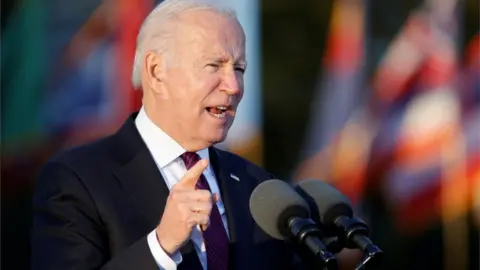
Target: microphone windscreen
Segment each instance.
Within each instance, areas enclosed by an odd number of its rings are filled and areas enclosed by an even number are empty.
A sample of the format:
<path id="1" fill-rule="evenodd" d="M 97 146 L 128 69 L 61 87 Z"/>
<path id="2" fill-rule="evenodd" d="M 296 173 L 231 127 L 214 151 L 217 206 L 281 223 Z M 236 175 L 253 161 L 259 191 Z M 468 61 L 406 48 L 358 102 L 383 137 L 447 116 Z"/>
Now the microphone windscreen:
<path id="1" fill-rule="evenodd" d="M 310 214 L 308 205 L 302 197 L 287 183 L 280 180 L 272 179 L 260 183 L 253 191 L 250 197 L 249 207 L 253 218 L 259 227 L 270 236 L 277 239 L 284 240 L 289 237 L 288 221 L 292 217 L 308 218 Z"/>
<path id="2" fill-rule="evenodd" d="M 321 223 L 322 223 L 327 227 L 332 227 L 336 217 L 343 215 L 350 217 L 353 217 L 353 211 L 349 199 L 334 187 L 320 180 L 313 179 L 311 180 L 304 180 L 297 183 L 295 189 L 308 204 L 313 213 L 312 218 L 316 221 L 317 217 Z"/>

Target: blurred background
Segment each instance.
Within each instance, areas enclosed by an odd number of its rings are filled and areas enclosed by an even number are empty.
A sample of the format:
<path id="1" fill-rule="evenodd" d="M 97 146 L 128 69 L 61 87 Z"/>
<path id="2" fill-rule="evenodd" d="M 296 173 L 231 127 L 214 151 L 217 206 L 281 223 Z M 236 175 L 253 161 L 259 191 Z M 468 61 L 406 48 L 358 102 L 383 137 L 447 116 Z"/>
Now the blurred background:
<path id="1" fill-rule="evenodd" d="M 234 6 L 247 34 L 249 70 L 246 75 L 246 94 L 227 140 L 219 146 L 235 152 L 266 168 L 279 178 L 293 183 L 303 179 L 318 179 L 333 184 L 348 196 L 359 214 L 372 227 L 372 240 L 386 252 L 385 269 L 442 269 L 447 270 L 480 269 L 480 41 L 478 0 L 310 0 L 288 1 L 264 0 L 222 0 Z M 131 87 L 130 76 L 137 32 L 143 18 L 160 0 L 85 0 L 79 1 L 3 0 L 1 12 L 1 266 L 5 269 L 29 269 L 30 205 L 33 185 L 39 166 L 56 151 L 115 132 L 129 113 L 139 108 L 141 94 Z"/>

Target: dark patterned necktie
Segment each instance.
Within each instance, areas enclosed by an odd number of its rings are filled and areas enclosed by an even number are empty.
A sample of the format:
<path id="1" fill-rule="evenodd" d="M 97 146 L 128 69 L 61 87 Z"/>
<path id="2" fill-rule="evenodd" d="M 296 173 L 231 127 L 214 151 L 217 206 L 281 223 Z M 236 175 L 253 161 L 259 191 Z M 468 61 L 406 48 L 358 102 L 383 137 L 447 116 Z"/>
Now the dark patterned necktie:
<path id="1" fill-rule="evenodd" d="M 207 257 L 207 266 L 208 270 L 228 270 L 229 241 L 223 223 L 222 219 L 217 206 L 214 202 L 211 212 L 210 219 L 210 224 L 207 230 L 203 232 L 203 237 L 204 239 Z M 187 168 L 187 170 L 194 166 L 200 159 L 199 155 L 194 152 L 186 152 L 181 156 Z M 211 191 L 206 178 L 202 173 L 196 184 L 196 189 L 203 189 Z"/>

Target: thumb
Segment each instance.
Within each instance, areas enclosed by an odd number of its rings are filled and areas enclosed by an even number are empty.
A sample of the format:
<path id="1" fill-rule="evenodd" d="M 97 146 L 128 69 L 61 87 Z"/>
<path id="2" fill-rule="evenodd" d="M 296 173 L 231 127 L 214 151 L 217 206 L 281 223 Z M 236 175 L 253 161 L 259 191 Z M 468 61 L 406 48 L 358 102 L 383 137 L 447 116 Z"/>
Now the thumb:
<path id="1" fill-rule="evenodd" d="M 208 161 L 203 159 L 201 160 L 200 160 L 193 166 L 187 171 L 183 178 L 179 181 L 177 185 L 179 185 L 184 188 L 195 188 L 197 181 L 203 172 L 207 167 L 208 165 Z"/>

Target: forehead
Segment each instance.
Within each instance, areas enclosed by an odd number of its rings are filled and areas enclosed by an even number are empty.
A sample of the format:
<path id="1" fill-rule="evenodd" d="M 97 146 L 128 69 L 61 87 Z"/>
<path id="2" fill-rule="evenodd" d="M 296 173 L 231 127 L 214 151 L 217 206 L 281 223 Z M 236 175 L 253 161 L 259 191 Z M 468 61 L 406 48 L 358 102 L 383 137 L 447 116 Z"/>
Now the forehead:
<path id="1" fill-rule="evenodd" d="M 182 54 L 194 53 L 197 57 L 208 58 L 214 57 L 220 58 L 224 61 L 232 60 L 237 61 L 245 59 L 245 35 L 243 29 L 236 19 L 210 11 L 197 10 L 185 12 L 179 19 L 176 35 L 176 46 L 183 51 Z"/>

